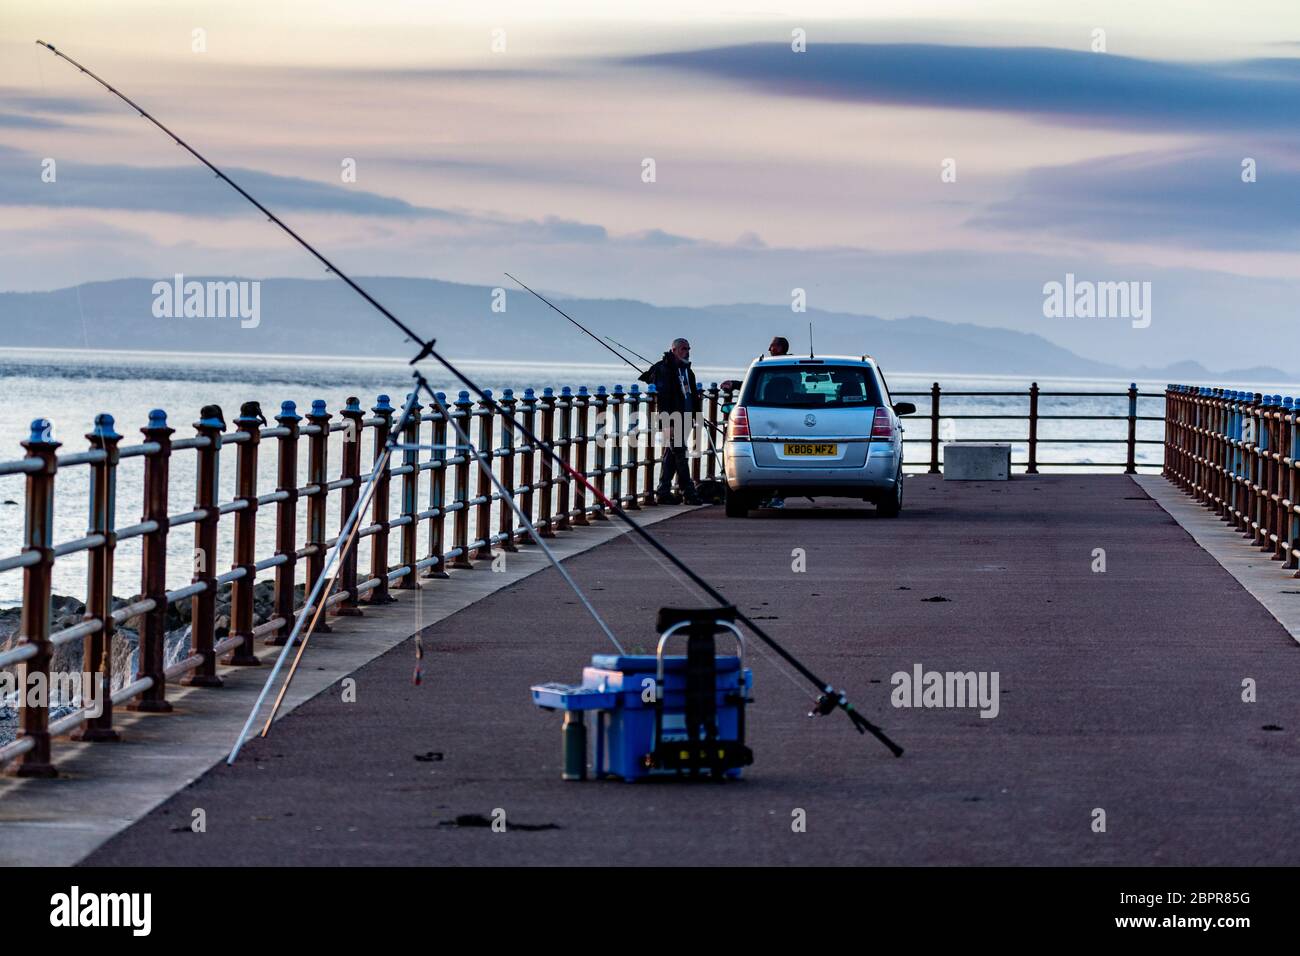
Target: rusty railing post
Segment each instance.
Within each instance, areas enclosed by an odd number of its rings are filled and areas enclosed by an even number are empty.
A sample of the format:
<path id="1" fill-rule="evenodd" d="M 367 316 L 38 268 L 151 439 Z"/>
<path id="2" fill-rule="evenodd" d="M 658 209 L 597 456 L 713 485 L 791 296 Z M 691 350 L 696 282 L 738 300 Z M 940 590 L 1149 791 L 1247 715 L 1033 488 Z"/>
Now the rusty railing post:
<path id="1" fill-rule="evenodd" d="M 932 386 L 931 393 L 931 415 L 930 461 L 929 474 L 940 474 L 939 450 L 940 446 L 939 424 L 940 420 L 940 403 L 941 389 L 939 383 L 935 382 Z"/>
<path id="2" fill-rule="evenodd" d="M 402 443 L 409 447 L 403 448 L 402 463 L 401 502 L 400 565 L 408 570 L 389 586 L 393 590 L 414 590 L 418 588 L 417 564 L 418 512 L 419 455 L 418 444 L 422 407 L 417 394 L 407 396 L 407 400 L 413 402 L 401 439 Z"/>
<path id="3" fill-rule="evenodd" d="M 1128 390 L 1128 418 L 1126 474 L 1136 474 L 1136 436 L 1138 389 L 1135 383 L 1131 383 Z"/>
<path id="4" fill-rule="evenodd" d="M 1300 502 L 1300 463 L 1296 460 L 1300 452 L 1300 399 L 1289 397 L 1289 454 L 1291 464 L 1288 469 L 1287 516 L 1287 537 L 1288 545 L 1284 567 L 1288 569 L 1300 568 L 1300 516 L 1295 511 Z"/>
<path id="5" fill-rule="evenodd" d="M 517 491 L 515 475 L 517 437 L 512 423 L 517 401 L 511 388 L 504 388 L 498 403 L 503 410 L 501 426 L 501 450 L 499 470 L 499 480 L 506 492 L 499 502 L 498 523 L 502 539 L 499 547 L 505 552 L 518 552 L 518 547 L 515 542 L 515 528 L 513 504 Z"/>
<path id="6" fill-rule="evenodd" d="M 374 428 L 372 470 L 379 469 L 371 499 L 372 522 L 377 528 L 370 541 L 370 578 L 378 578 L 379 584 L 369 591 L 365 603 L 373 605 L 391 603 L 396 600 L 389 593 L 389 547 L 390 493 L 393 456 L 383 457 L 392 431 L 394 409 L 387 394 L 380 394 L 372 410 L 380 421 Z"/>
<path id="7" fill-rule="evenodd" d="M 719 383 L 711 383 L 706 392 L 708 403 L 707 417 L 698 431 L 707 437 L 706 446 L 709 450 L 706 477 L 711 480 L 717 478 L 718 472 L 721 439 L 711 423 L 719 422 Z"/>
<path id="8" fill-rule="evenodd" d="M 152 684 L 127 706 L 128 712 L 169 713 L 173 708 L 166 698 L 165 644 L 168 609 L 167 596 L 167 543 L 169 531 L 169 470 L 173 429 L 168 426 L 165 411 L 154 408 L 149 414 L 148 424 L 141 431 L 147 443 L 156 443 L 159 449 L 145 457 L 143 483 L 143 522 L 152 522 L 155 528 L 142 537 L 141 598 L 154 600 L 154 608 L 143 616 L 138 645 L 136 679 L 149 678 Z"/>
<path id="9" fill-rule="evenodd" d="M 432 429 L 432 450 L 430 463 L 428 525 L 429 546 L 426 560 L 433 559 L 422 576 L 427 579 L 447 579 L 445 552 L 446 492 L 446 473 L 448 426 L 446 396 L 445 392 L 435 392 L 437 404 L 431 413 Z"/>
<path id="10" fill-rule="evenodd" d="M 494 486 L 489 475 L 493 466 L 494 444 L 493 420 L 495 416 L 491 406 L 492 394 L 491 389 L 484 389 L 484 397 L 480 400 L 477 413 L 479 421 L 476 449 L 479 460 L 474 462 L 475 496 L 478 501 L 475 511 L 474 539 L 481 542 L 474 550 L 473 560 L 493 560 L 491 516 Z M 471 431 L 467 420 L 466 433 L 470 435 Z"/>
<path id="11" fill-rule="evenodd" d="M 520 459 L 520 485 L 523 490 L 520 500 L 521 510 L 531 523 L 534 517 L 535 449 L 532 439 L 524 439 Z M 534 389 L 528 386 L 520 403 L 522 424 L 529 433 L 536 435 L 536 411 L 537 401 Z M 520 544 L 532 543 L 530 534 L 521 530 L 518 540 Z"/>
<path id="12" fill-rule="evenodd" d="M 93 450 L 103 450 L 104 458 L 90 466 L 89 511 L 88 535 L 102 535 L 103 543 L 88 554 L 88 580 L 85 621 L 98 620 L 101 626 L 99 632 L 83 637 L 83 679 L 88 678 L 98 684 L 97 690 L 82 687 L 82 701 L 96 699 L 101 709 L 98 716 L 89 718 L 70 735 L 71 739 L 91 742 L 116 741 L 120 739 L 112 724 L 112 646 L 116 627 L 112 612 L 112 594 L 116 537 L 116 470 L 119 460 L 118 446 L 122 436 L 115 431 L 113 416 L 99 413 L 95 419 L 94 428 L 86 436 Z"/>
<path id="13" fill-rule="evenodd" d="M 52 761 L 49 728 L 48 694 L 41 695 L 36 706 L 29 706 L 28 690 L 34 677 L 48 688 L 52 647 L 49 640 L 51 581 L 54 558 L 54 481 L 57 468 L 57 450 L 61 444 L 52 438 L 50 421 L 36 418 L 31 424 L 29 439 L 21 443 L 28 458 L 40 461 L 40 470 L 27 473 L 24 554 L 35 554 L 38 560 L 24 568 L 23 601 L 19 631 L 36 649 L 36 654 L 21 666 L 22 677 L 19 696 L 19 721 L 21 736 L 32 740 L 33 747 L 25 753 L 11 772 L 18 777 L 52 778 L 59 775 Z"/>
<path id="14" fill-rule="evenodd" d="M 609 496 L 612 502 L 622 507 L 624 505 L 623 480 L 624 467 L 623 463 L 625 431 L 625 396 L 622 384 L 614 384 L 613 392 L 608 401 L 607 434 L 613 442 L 610 458 L 609 469 L 611 479 Z"/>
<path id="15" fill-rule="evenodd" d="M 641 402 L 642 397 L 638 384 L 632 383 L 626 400 L 624 416 L 625 431 L 628 438 L 626 463 L 627 479 L 627 504 L 624 510 L 637 510 L 641 508 L 638 491 L 639 461 L 639 447 L 641 439 L 641 427 L 642 423 Z"/>
<path id="16" fill-rule="evenodd" d="M 655 385 L 651 383 L 647 385 L 645 394 L 646 398 L 646 449 L 643 461 L 643 485 L 645 489 L 644 498 L 645 505 L 650 506 L 659 504 L 655 494 L 656 469 L 658 464 L 656 440 L 660 430 L 656 427 L 657 409 L 657 394 Z"/>
<path id="17" fill-rule="evenodd" d="M 232 649 L 223 662 L 228 665 L 255 666 L 261 663 L 255 654 L 254 621 L 254 591 L 256 572 L 256 518 L 258 499 L 256 485 L 260 427 L 266 420 L 257 401 L 242 403 L 239 417 L 234 422 L 238 431 L 248 436 L 237 448 L 236 501 L 244 501 L 244 507 L 235 513 L 234 544 L 232 570 L 242 570 L 244 575 L 231 583 L 231 637 L 243 637 L 243 644 Z"/>
<path id="18" fill-rule="evenodd" d="M 1039 387 L 1037 382 L 1032 382 L 1030 389 L 1030 397 L 1028 452 L 1028 457 L 1026 474 L 1038 474 L 1037 459 L 1039 400 Z"/>
<path id="19" fill-rule="evenodd" d="M 307 547 L 309 551 L 307 558 L 304 600 L 311 594 L 317 581 L 323 572 L 327 556 L 326 534 L 328 499 L 328 456 L 331 414 L 327 412 L 325 400 L 313 400 L 307 419 L 314 430 L 309 436 L 308 486 L 313 489 L 307 503 Z M 329 633 L 330 629 L 324 614 L 317 619 L 316 631 Z"/>
<path id="20" fill-rule="evenodd" d="M 456 553 L 451 566 L 457 569 L 469 569 L 473 567 L 470 559 L 468 530 L 469 508 L 468 484 L 470 463 L 472 459 L 469 447 L 460 445 L 460 436 L 453 427 L 449 432 L 457 437 L 457 461 L 454 470 L 453 504 L 456 508 L 453 520 L 453 549 Z M 457 418 L 466 439 L 472 437 L 472 423 L 471 414 L 473 405 L 466 390 L 461 390 L 455 403 L 455 410 L 450 413 Z"/>
<path id="21" fill-rule="evenodd" d="M 604 385 L 598 386 L 591 406 L 596 410 L 594 478 L 593 486 L 602 496 L 609 497 L 606 493 L 606 446 L 610 428 L 608 416 L 609 399 Z M 608 520 L 604 505 L 598 500 L 594 503 L 591 516 L 593 520 Z"/>
<path id="22" fill-rule="evenodd" d="M 574 405 L 572 391 L 569 386 L 563 386 L 557 406 L 559 426 L 557 445 L 558 451 L 565 465 L 572 468 L 572 412 Z M 571 488 L 573 481 L 568 469 L 563 469 L 559 482 L 556 530 L 569 530 L 571 526 Z"/>
<path id="23" fill-rule="evenodd" d="M 277 441 L 277 490 L 282 496 L 276 505 L 276 556 L 280 561 L 275 570 L 275 604 L 273 615 L 284 621 L 264 642 L 271 646 L 282 646 L 290 633 L 296 616 L 296 601 L 295 584 L 297 561 L 296 537 L 298 489 L 298 445 L 301 416 L 297 413 L 294 401 L 283 401 L 280 413 L 276 418 L 277 424 L 286 431 Z"/>
<path id="24" fill-rule="evenodd" d="M 540 538 L 555 538 L 552 516 L 553 512 L 553 487 L 555 482 L 554 471 L 554 461 L 548 452 L 554 448 L 554 418 L 556 401 L 552 387 L 548 386 L 544 388 L 541 402 L 541 443 L 540 468 L 541 474 L 539 484 L 540 496 L 538 517 L 535 527 Z"/>
<path id="25" fill-rule="evenodd" d="M 203 517 L 195 522 L 195 539 L 193 583 L 204 586 L 191 600 L 191 654 L 200 656 L 202 661 L 181 680 L 183 686 L 221 687 L 223 683 L 216 673 L 214 646 L 215 612 L 218 585 L 215 573 L 219 519 L 218 501 L 220 453 L 225 422 L 219 405 L 207 405 L 200 411 L 200 420 L 194 423 L 199 438 L 206 440 L 197 450 L 195 510 L 203 512 Z"/>
<path id="26" fill-rule="evenodd" d="M 590 401 L 587 386 L 579 386 L 574 402 L 576 410 L 576 424 L 574 440 L 576 454 L 574 467 L 576 472 L 585 478 L 588 466 L 589 442 L 589 405 Z M 575 479 L 574 494 L 573 525 L 581 527 L 590 526 L 587 512 L 587 490 L 584 483 Z"/>
<path id="27" fill-rule="evenodd" d="M 700 434 L 697 428 L 686 429 L 686 418 L 694 416 L 684 416 L 683 425 L 683 437 L 687 447 L 693 447 L 692 451 L 688 452 L 691 462 L 691 475 L 693 483 L 698 484 L 701 479 L 701 462 L 704 452 L 700 442 Z M 695 395 L 696 403 L 703 409 L 703 386 L 697 381 Z"/>
<path id="28" fill-rule="evenodd" d="M 340 478 L 347 483 L 341 488 L 339 535 L 334 546 L 342 550 L 346 543 L 341 535 L 359 498 L 361 482 L 361 449 L 364 426 L 364 414 L 357 396 L 349 396 L 340 414 L 344 421 Z M 352 544 L 336 561 L 338 592 L 346 594 L 345 598 L 331 608 L 328 613 L 337 616 L 360 616 L 362 611 L 359 605 L 358 582 L 358 560 L 361 522 L 359 516 Z"/>

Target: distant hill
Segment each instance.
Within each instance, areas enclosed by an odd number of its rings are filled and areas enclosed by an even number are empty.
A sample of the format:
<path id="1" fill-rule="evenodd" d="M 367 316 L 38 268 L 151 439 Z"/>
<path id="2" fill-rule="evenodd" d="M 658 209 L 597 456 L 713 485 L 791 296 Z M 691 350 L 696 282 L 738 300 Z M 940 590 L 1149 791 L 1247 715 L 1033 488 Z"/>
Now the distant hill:
<path id="1" fill-rule="evenodd" d="M 874 354 L 888 371 L 1152 378 L 1174 380 L 1288 381 L 1297 377 L 1271 367 L 1214 374 L 1192 361 L 1166 369 L 1129 369 L 1085 359 L 1034 334 L 919 317 L 892 319 L 816 310 L 794 315 L 786 305 L 741 304 L 693 308 L 655 306 L 635 300 L 570 298 L 553 296 L 578 320 L 648 356 L 657 357 L 677 335 L 692 339 L 694 362 L 709 366 L 741 365 L 763 350 L 773 334 L 786 335 L 796 351 L 806 350 L 808 321 L 813 321 L 816 347 L 820 353 Z M 238 318 L 154 318 L 154 279 L 121 279 L 48 292 L 0 293 L 0 346 L 59 347 L 266 354 L 349 354 L 368 357 L 407 356 L 413 351 L 386 322 L 336 279 L 261 279 L 260 322 L 256 328 L 242 328 Z M 506 312 L 493 312 L 493 288 L 417 278 L 365 277 L 357 280 L 412 328 L 437 339 L 441 351 L 459 358 L 552 361 L 605 361 L 608 354 L 523 290 L 504 285 Z M 187 276 L 187 280 L 207 281 L 209 277 Z"/>

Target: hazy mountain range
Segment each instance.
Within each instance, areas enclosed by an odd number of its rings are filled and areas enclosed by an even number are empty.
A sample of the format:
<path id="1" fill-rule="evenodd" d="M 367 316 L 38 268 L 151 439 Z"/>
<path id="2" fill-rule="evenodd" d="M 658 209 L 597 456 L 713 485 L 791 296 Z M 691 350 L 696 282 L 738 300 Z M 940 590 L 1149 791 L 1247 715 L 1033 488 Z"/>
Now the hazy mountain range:
<path id="1" fill-rule="evenodd" d="M 915 317 L 895 319 L 815 310 L 794 314 L 788 305 L 741 304 L 698 307 L 661 307 L 634 300 L 576 298 L 545 292 L 575 319 L 647 356 L 656 357 L 679 335 L 690 338 L 696 365 L 741 367 L 762 350 L 774 334 L 786 335 L 797 352 L 806 352 L 810 320 L 818 353 L 874 354 L 888 371 L 1125 378 L 1234 384 L 1292 381 L 1300 376 L 1272 367 L 1209 370 L 1193 360 L 1163 368 L 1131 367 L 1086 359 L 1035 334 Z M 154 279 L 135 278 L 93 283 L 47 292 L 0 292 L 0 347 L 49 347 L 269 354 L 320 354 L 404 357 L 416 351 L 394 328 L 337 279 L 261 279 L 257 320 L 155 317 Z M 412 328 L 437 339 L 439 349 L 452 358 L 592 362 L 612 359 L 596 344 L 523 290 L 504 284 L 504 298 L 489 287 L 418 278 L 364 277 L 357 281 Z M 187 276 L 186 280 L 209 281 L 209 277 Z"/>

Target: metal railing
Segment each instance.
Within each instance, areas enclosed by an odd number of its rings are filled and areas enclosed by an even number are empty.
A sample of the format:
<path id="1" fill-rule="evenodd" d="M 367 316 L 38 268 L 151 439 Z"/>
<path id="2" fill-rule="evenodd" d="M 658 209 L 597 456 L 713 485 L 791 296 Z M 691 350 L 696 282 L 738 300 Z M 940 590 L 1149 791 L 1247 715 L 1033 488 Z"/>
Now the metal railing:
<path id="1" fill-rule="evenodd" d="M 1160 467 L 1159 463 L 1138 462 L 1138 445 L 1162 445 L 1162 439 L 1143 439 L 1138 437 L 1138 422 L 1164 422 L 1164 415 L 1139 415 L 1139 401 L 1164 401 L 1165 393 L 1141 393 L 1135 383 L 1123 392 L 1075 391 L 1042 391 L 1035 381 L 1026 391 L 968 391 L 944 390 L 936 381 L 928 391 L 891 391 L 891 398 L 929 398 L 929 411 L 922 410 L 923 402 L 917 402 L 918 411 L 903 417 L 904 421 L 930 420 L 930 433 L 927 437 L 903 439 L 905 443 L 927 443 L 929 447 L 928 473 L 937 474 L 941 471 L 941 422 L 945 420 L 1006 420 L 1027 422 L 1028 439 L 1002 436 L 971 438 L 963 437 L 963 441 L 1026 443 L 1027 459 L 1011 462 L 1014 467 L 1024 467 L 1027 474 L 1038 474 L 1040 467 L 1123 467 L 1126 474 L 1136 474 L 1138 467 Z M 1039 423 L 1052 421 L 1123 421 L 1128 425 L 1125 438 L 1044 438 L 1039 435 Z M 1040 444 L 1080 444 L 1125 445 L 1125 461 L 1040 461 L 1038 456 Z M 1044 414 L 1040 412 L 1040 398 L 1082 398 L 1127 399 L 1126 414 Z M 1024 414 L 974 413 L 944 414 L 941 402 L 945 398 L 1025 398 L 1026 410 Z"/>
<path id="2" fill-rule="evenodd" d="M 1300 447 L 1297 430 L 1300 425 L 1300 398 L 1207 387 L 1170 385 L 1167 394 L 1165 476 L 1232 526 L 1251 543 L 1291 570 L 1300 566 L 1300 486 L 1296 455 Z"/>
<path id="3" fill-rule="evenodd" d="M 115 741 L 114 706 L 125 704 L 132 711 L 169 712 L 168 685 L 219 687 L 217 664 L 257 666 L 256 642 L 282 646 L 307 595 L 341 539 L 327 530 L 329 496 L 337 491 L 342 523 L 370 475 L 361 473 L 363 435 L 370 434 L 374 466 L 394 427 L 394 406 L 381 394 L 369 417 L 354 397 L 334 417 L 319 400 L 304 417 L 287 401 L 270 426 L 255 403 L 245 403 L 229 432 L 217 406 L 207 406 L 191 437 L 176 439 L 163 410 L 152 411 L 140 444 L 123 446 L 111 415 L 97 415 L 87 450 L 61 454 L 47 419 L 34 420 L 23 459 L 0 462 L 0 475 L 25 475 L 25 542 L 20 554 L 0 558 L 0 572 L 22 570 L 22 608 L 18 642 L 0 654 L 0 668 L 22 667 L 25 682 L 49 681 L 52 654 L 59 645 L 82 639 L 84 670 L 99 687 L 99 713 L 87 705 L 51 722 L 48 695 L 33 703 L 19 693 L 19 736 L 0 748 L 0 765 L 17 760 L 12 770 L 20 776 L 56 776 L 50 742 L 61 733 L 83 741 Z M 392 601 L 389 591 L 418 588 L 417 577 L 436 579 L 532 542 L 515 524 L 513 510 L 478 464 L 485 459 L 542 538 L 607 519 L 606 508 L 540 450 L 551 447 L 602 494 L 629 510 L 656 504 L 652 491 L 660 458 L 652 430 L 656 403 L 655 390 L 613 388 L 503 391 L 498 403 L 541 439 L 536 445 L 520 440 L 508 418 L 462 391 L 444 414 L 418 405 L 377 481 L 368 521 L 356 534 L 370 541 L 369 569 L 358 568 L 358 548 L 350 548 L 339 568 L 336 591 L 323 602 L 332 615 L 358 614 L 360 607 Z M 51 582 L 55 560 L 84 552 L 89 563 L 85 613 L 82 622 L 51 634 Z M 55 475 L 83 464 L 90 469 L 87 535 L 55 542 Z M 119 543 L 141 538 L 140 599 L 113 610 L 114 557 Z M 118 465 L 135 456 L 144 459 L 142 518 L 125 528 L 116 523 Z M 114 630 L 135 618 L 140 621 L 136 673 L 122 686 L 113 689 L 112 656 Z M 193 510 L 169 514 L 169 477 L 178 452 L 193 451 L 197 481 Z M 193 525 L 194 571 L 189 586 L 167 590 L 168 550 L 186 525 Z M 188 654 L 166 666 L 167 609 L 186 600 L 191 606 Z M 721 441 L 710 440 L 690 453 L 693 478 L 715 478 L 721 471 Z M 268 620 L 254 626 L 254 585 L 257 574 L 274 570 L 274 609 Z M 237 445 L 235 497 L 217 500 L 220 451 Z M 275 508 L 275 553 L 257 558 L 257 514 L 261 508 Z M 278 479 L 273 492 L 257 488 L 262 443 L 274 441 Z M 225 520 L 233 522 L 233 563 L 223 574 L 215 567 L 220 531 Z M 700 391 L 704 414 L 716 423 L 729 393 L 715 385 Z M 228 583 L 231 601 L 228 637 L 216 639 L 217 591 Z M 329 477 L 329 436 L 340 431 L 344 442 L 337 477 Z M 458 420 L 475 448 L 448 445 L 449 418 Z M 307 483 L 299 484 L 299 443 L 307 441 Z M 392 481 L 401 481 L 398 514 L 391 515 Z M 390 562 L 390 535 L 397 535 L 399 560 Z M 298 505 L 306 501 L 305 526 L 299 528 Z"/>

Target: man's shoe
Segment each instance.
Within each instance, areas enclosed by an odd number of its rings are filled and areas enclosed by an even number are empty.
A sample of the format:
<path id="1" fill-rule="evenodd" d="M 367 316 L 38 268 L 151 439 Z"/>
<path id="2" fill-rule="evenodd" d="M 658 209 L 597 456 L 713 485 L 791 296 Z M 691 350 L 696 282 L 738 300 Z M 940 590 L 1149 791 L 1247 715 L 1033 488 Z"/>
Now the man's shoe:
<path id="1" fill-rule="evenodd" d="M 684 498 L 684 504 L 691 506 L 700 506 L 706 504 L 703 500 L 697 496 Z"/>
<path id="2" fill-rule="evenodd" d="M 655 495 L 657 503 L 668 505 L 675 505 L 681 503 L 681 499 L 671 491 L 665 492 L 656 492 Z"/>

